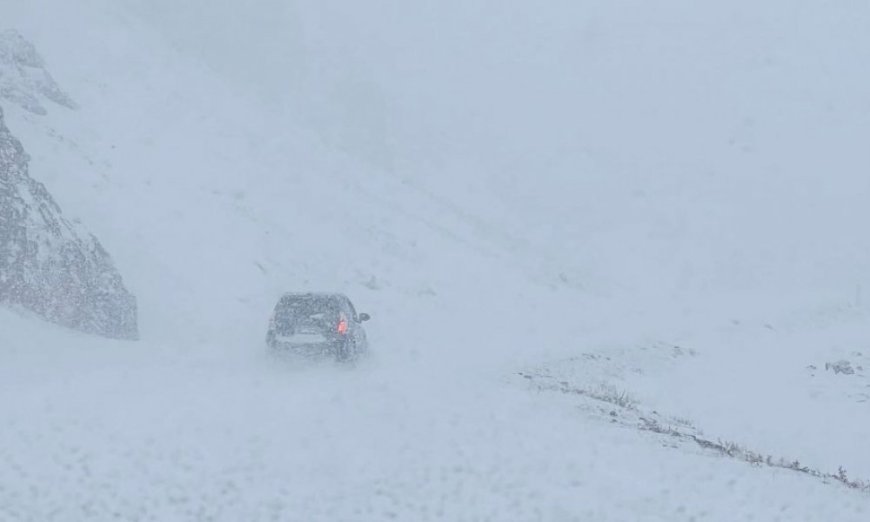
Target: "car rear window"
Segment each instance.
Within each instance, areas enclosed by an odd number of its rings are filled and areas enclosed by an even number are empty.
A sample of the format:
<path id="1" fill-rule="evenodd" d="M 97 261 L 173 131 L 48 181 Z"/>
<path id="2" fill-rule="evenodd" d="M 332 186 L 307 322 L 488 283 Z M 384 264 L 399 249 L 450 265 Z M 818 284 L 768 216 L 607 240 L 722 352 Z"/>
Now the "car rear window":
<path id="1" fill-rule="evenodd" d="M 337 299 L 326 296 L 300 296 L 284 298 L 278 305 L 275 318 L 277 327 L 282 330 L 294 330 L 301 327 L 306 327 L 331 330 L 338 321 L 340 313 L 340 306 Z"/>

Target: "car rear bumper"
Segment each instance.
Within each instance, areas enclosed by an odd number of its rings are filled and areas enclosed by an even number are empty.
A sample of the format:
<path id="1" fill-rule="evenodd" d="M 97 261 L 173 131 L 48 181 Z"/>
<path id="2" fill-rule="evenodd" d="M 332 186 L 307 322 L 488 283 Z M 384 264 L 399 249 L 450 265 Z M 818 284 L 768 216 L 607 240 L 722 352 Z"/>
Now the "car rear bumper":
<path id="1" fill-rule="evenodd" d="M 296 357 L 313 358 L 341 358 L 344 356 L 343 347 L 343 343 L 339 341 L 326 341 L 315 343 L 304 343 L 275 340 L 269 343 L 270 348 L 274 353 L 279 354 Z"/>

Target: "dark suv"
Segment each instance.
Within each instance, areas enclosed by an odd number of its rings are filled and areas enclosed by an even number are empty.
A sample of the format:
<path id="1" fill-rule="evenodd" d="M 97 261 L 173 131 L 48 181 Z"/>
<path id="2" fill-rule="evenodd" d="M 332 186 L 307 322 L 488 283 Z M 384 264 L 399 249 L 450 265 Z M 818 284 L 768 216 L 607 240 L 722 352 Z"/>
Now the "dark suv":
<path id="1" fill-rule="evenodd" d="M 331 356 L 340 361 L 355 359 L 367 351 L 367 338 L 361 323 L 370 319 L 370 315 L 363 313 L 358 314 L 347 296 L 340 294 L 298 293 L 288 293 L 281 297 L 274 310 L 267 334 L 267 344 L 271 352 L 315 357 Z"/>

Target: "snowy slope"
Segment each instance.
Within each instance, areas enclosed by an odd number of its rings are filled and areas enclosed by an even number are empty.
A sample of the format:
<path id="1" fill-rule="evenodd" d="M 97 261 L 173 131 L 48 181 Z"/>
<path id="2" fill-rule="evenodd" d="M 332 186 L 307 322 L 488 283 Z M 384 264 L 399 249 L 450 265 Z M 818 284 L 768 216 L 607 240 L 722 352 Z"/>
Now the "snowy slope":
<path id="1" fill-rule="evenodd" d="M 108 254 L 94 237 L 65 219 L 56 203 L 41 184 L 28 175 L 29 158 L 19 142 L 6 128 L 3 111 L 0 106 L 0 225 L 0 300 L 6 305 L 19 305 L 37 313 L 47 320 L 81 331 L 122 339 L 136 339 L 135 299 L 127 291 Z M 27 94 L 26 89 L 18 92 Z"/>
<path id="2" fill-rule="evenodd" d="M 76 27 L 105 27 L 109 33 L 95 35 L 86 56 L 108 42 L 114 56 L 135 56 L 111 68 L 102 55 L 94 54 L 91 71 L 84 57 L 75 67 L 77 73 L 65 76 L 67 88 L 80 98 L 83 109 L 48 120 L 23 115 L 16 131 L 33 143 L 34 167 L 58 196 L 88 198 L 70 202 L 117 253 L 119 264 L 131 273 L 131 284 L 142 300 L 143 336 L 151 324 L 156 335 L 190 335 L 206 339 L 225 339 L 230 332 L 215 330 L 231 322 L 241 330 L 256 332 L 253 342 L 259 343 L 262 318 L 273 298 L 286 288 L 326 288 L 378 295 L 371 285 L 399 295 L 428 295 L 468 288 L 462 278 L 487 279 L 492 259 L 504 254 L 487 246 L 488 240 L 457 218 L 453 226 L 445 225 L 449 214 L 405 190 L 399 181 L 367 174 L 367 167 L 321 145 L 318 139 L 295 128 L 293 122 L 246 105 L 229 91 L 222 93 L 220 81 L 176 54 L 145 27 L 141 45 L 110 11 L 81 21 Z M 481 292 L 514 292 L 502 284 L 500 270 L 487 287 L 479 281 Z M 60 165 L 78 164 L 83 178 L 61 178 Z M 470 255 L 452 256 L 456 245 L 468 245 Z M 80 137 L 104 128 L 114 129 L 110 135 Z M 220 305 L 197 314 L 202 301 Z M 406 310 L 410 316 L 425 317 L 429 310 Z M 45 134 L 59 134 L 54 140 L 42 139 Z M 82 35 L 81 47 L 88 45 L 87 35 Z M 147 54 L 135 53 L 141 47 L 149 49 Z M 160 75 L 147 74 L 160 66 Z M 127 215 L 121 223 L 112 216 Z M 175 66 L 161 63 L 175 58 Z"/>
<path id="3" fill-rule="evenodd" d="M 865 314 L 854 293 L 870 267 L 859 225 L 866 216 L 867 160 L 859 139 L 870 125 L 859 87 L 867 73 L 852 67 L 867 50 L 859 8 L 790 13 L 786 27 L 775 11 L 741 5 L 722 13 L 691 9 L 561 2 L 533 12 L 481 2 L 445 2 L 427 12 L 393 2 L 376 2 L 370 11 L 333 2 L 296 2 L 286 16 L 301 28 L 281 41 L 267 23 L 261 36 L 247 24 L 267 19 L 279 2 L 261 2 L 264 11 L 234 18 L 234 6 L 190 2 L 173 18 L 175 2 L 14 0 L 4 3 L 2 21 L 33 40 L 59 85 L 80 105 L 76 111 L 53 105 L 43 117 L 5 106 L 10 127 L 33 155 L 32 169 L 68 211 L 100 236 L 140 303 L 141 343 L 123 345 L 72 334 L 6 310 L 0 312 L 0 463 L 0 518 L 14 520 L 140 519 L 295 520 L 866 520 L 869 496 L 786 470 L 756 467 L 631 428 L 568 395 L 531 388 L 515 372 L 543 367 L 575 386 L 609 385 L 632 394 L 643 408 L 683 417 L 709 434 L 834 472 L 841 464 L 858 476 L 870 477 L 860 444 L 867 432 L 858 388 L 863 377 L 825 374 L 824 364 L 863 350 Z M 357 370 L 270 367 L 261 353 L 267 314 L 279 292 L 301 288 L 343 290 L 372 315 L 373 360 Z M 643 353 L 654 342 L 692 347 L 695 358 Z M 846 308 L 845 320 L 815 326 L 827 307 Z M 611 358 L 603 365 L 565 363 L 586 352 Z M 304 58 L 302 66 L 270 46 L 273 37 Z M 239 29 L 232 39 L 209 31 L 211 27 Z M 481 37 L 476 19 L 494 13 Z M 792 40 L 766 41 L 768 34 L 791 35 Z M 380 120 L 377 140 L 365 132 Z M 816 77 L 826 64 L 833 80 Z M 816 423 L 799 422 L 808 410 Z"/>
<path id="4" fill-rule="evenodd" d="M 109 519 L 115 513 L 130 520 L 337 520 L 629 520 L 795 520 L 862 520 L 866 515 L 866 497 L 784 471 L 770 472 L 698 452 L 673 450 L 665 441 L 589 418 L 568 401 L 507 386 L 485 375 L 431 373 L 412 366 L 375 365 L 360 372 L 268 367 L 263 360 L 198 350 L 180 353 L 141 344 L 123 346 L 74 337 L 2 312 L 3 360 L 14 362 L 15 372 L 3 365 L 4 430 L 0 431 L 0 504 L 4 520 Z M 7 338 L 10 323 L 16 337 Z"/>

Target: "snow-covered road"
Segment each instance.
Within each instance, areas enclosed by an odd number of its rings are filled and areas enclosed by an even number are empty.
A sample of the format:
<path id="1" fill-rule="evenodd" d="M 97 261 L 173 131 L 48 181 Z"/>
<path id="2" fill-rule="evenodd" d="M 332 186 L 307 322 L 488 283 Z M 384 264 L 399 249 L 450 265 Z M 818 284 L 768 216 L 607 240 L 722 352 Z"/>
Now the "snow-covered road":
<path id="1" fill-rule="evenodd" d="M 663 520 L 866 520 L 870 501 L 865 495 L 787 472 L 757 468 L 698 450 L 672 447 L 666 439 L 591 416 L 570 397 L 530 390 L 520 378 L 441 361 L 436 357 L 380 353 L 354 370 L 326 365 L 299 367 L 273 363 L 255 346 L 251 350 L 201 346 L 184 348 L 99 341 L 54 330 L 2 311 L 3 336 L 0 351 L 0 515 L 3 521 L 144 520 Z"/>

